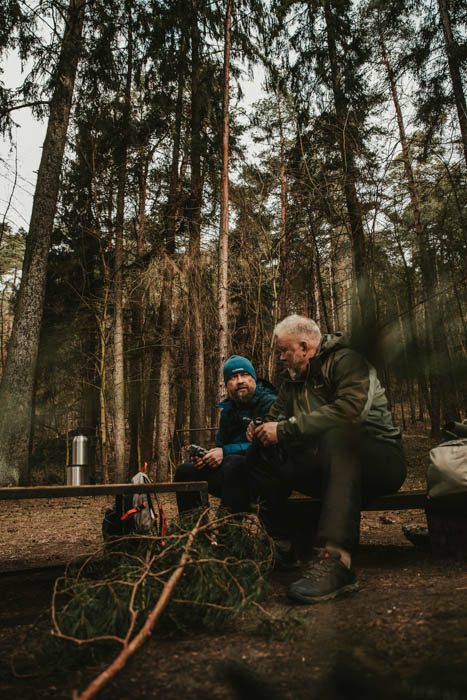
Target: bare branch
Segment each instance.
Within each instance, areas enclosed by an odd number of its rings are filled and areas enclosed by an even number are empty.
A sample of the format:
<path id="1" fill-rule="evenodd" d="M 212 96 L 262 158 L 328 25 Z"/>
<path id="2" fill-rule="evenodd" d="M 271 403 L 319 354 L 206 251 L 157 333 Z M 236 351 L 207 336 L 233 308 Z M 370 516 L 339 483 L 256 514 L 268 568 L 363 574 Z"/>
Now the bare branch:
<path id="1" fill-rule="evenodd" d="M 21 109 L 30 107 L 34 107 L 42 105 L 49 105 L 51 101 L 47 100 L 40 100 L 36 101 L 23 103 L 6 108 L 0 109 L 0 119 L 13 111 Z"/>

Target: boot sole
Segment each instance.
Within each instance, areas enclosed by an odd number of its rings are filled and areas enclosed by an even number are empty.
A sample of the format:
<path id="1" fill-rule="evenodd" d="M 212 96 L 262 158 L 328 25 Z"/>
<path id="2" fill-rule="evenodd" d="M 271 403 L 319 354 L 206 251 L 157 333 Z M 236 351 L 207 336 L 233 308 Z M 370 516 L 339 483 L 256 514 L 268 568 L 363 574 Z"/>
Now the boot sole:
<path id="1" fill-rule="evenodd" d="M 288 590 L 288 597 L 297 602 L 304 604 L 314 604 L 331 600 L 344 595 L 350 594 L 359 590 L 359 586 L 358 582 L 356 582 L 342 587 L 328 594 L 319 596 L 307 596 L 303 594 Z"/>

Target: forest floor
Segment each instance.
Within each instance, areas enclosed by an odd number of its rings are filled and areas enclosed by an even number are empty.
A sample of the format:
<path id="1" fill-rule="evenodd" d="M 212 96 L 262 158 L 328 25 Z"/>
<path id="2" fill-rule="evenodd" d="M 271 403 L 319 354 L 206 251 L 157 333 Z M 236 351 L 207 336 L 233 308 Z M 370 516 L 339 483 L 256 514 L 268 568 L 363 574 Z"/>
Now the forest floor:
<path id="1" fill-rule="evenodd" d="M 315 606 L 291 606 L 286 597 L 287 584 L 298 575 L 275 574 L 262 605 L 272 614 L 290 613 L 298 619 L 294 638 L 259 636 L 253 612 L 220 629 L 174 639 L 161 639 L 156 632 L 141 651 L 100 695 L 103 699 L 144 698 L 198 699 L 273 698 L 334 700 L 356 698 L 467 698 L 467 562 L 436 558 L 413 547 L 403 536 L 402 524 L 426 524 L 421 510 L 363 514 L 361 548 L 354 561 L 361 589 L 356 595 Z M 51 626 L 47 614 L 54 582 L 66 561 L 95 550 L 101 543 L 101 524 L 104 511 L 112 498 L 79 499 L 3 502 L 0 518 L 0 655 L 3 661 L 0 673 L 0 696 L 12 698 L 71 698 L 73 689 L 83 689 L 104 666 L 96 662 L 71 671 L 22 677 L 15 670 L 15 656 L 26 645 L 44 638 Z M 434 443 L 419 429 L 406 432 L 404 438 L 410 474 L 403 489 L 424 489 L 428 452 Z M 173 499 L 165 500 L 169 515 L 175 512 Z"/>

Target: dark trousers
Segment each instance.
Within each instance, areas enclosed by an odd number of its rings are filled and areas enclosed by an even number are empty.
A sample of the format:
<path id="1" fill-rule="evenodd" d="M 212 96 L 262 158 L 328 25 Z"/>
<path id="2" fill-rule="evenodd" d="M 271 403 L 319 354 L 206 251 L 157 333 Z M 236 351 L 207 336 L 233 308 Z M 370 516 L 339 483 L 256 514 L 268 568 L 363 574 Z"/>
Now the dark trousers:
<path id="1" fill-rule="evenodd" d="M 232 455 L 224 458 L 220 466 L 214 469 L 198 469 L 191 463 L 183 463 L 177 467 L 174 480 L 178 482 L 183 481 L 207 481 L 209 493 L 221 499 L 221 507 L 232 513 L 237 513 L 247 511 L 250 505 L 249 485 L 246 473 L 246 461 L 244 456 Z M 201 504 L 199 493 L 195 492 L 187 493 L 177 493 L 177 502 L 180 513 L 199 508 Z"/>
<path id="2" fill-rule="evenodd" d="M 285 518 L 287 498 L 294 489 L 321 499 L 322 504 L 315 544 L 321 546 L 330 542 L 351 552 L 355 550 L 359 540 L 361 506 L 378 496 L 396 492 L 402 484 L 406 475 L 405 459 L 400 445 L 378 440 L 363 431 L 336 428 L 328 431 L 312 443 L 305 443 L 302 447 L 285 451 L 280 446 L 264 449 L 254 444 L 247 453 L 247 464 L 252 494 L 259 502 L 261 519 L 268 533 L 275 539 L 289 539 L 289 534 Z"/>

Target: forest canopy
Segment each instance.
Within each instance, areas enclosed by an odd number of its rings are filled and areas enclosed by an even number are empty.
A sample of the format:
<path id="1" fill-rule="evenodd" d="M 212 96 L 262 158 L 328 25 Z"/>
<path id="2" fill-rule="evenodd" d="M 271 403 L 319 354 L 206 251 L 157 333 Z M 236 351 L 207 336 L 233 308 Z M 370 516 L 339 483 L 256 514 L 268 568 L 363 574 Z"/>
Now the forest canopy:
<path id="1" fill-rule="evenodd" d="M 182 443 L 211 440 L 221 389 L 219 369 L 230 352 L 249 356 L 261 377 L 280 382 L 273 346 L 273 327 L 285 314 L 297 312 L 315 318 L 324 333 L 342 331 L 377 367 L 402 426 L 423 420 L 435 435 L 445 421 L 465 417 L 467 363 L 466 258 L 467 236 L 467 5 L 459 0 L 163 0 L 71 0 L 66 6 L 53 0 L 0 0 L 0 127 L 4 140 L 13 139 L 16 112 L 26 108 L 47 124 L 29 228 L 16 230 L 4 211 L 0 220 L 0 483 L 28 483 L 39 468 L 64 465 L 71 436 L 81 429 L 92 441 L 97 481 L 123 481 L 145 461 L 152 463 L 158 479 L 168 479 Z M 5 87 L 1 67 L 13 53 L 28 67 L 18 88 Z M 262 82 L 261 98 L 251 105 L 242 98 L 246 80 Z"/>

